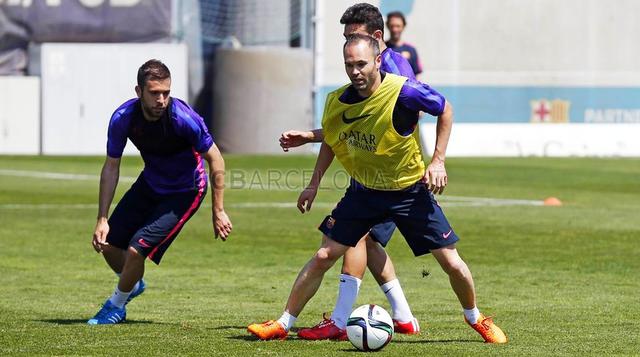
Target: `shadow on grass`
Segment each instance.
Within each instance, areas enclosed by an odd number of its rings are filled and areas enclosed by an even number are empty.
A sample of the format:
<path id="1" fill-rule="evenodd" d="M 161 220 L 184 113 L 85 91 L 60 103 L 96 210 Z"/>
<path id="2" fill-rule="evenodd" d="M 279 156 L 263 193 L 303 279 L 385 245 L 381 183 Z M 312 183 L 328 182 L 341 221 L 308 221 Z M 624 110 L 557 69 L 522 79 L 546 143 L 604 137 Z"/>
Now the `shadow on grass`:
<path id="1" fill-rule="evenodd" d="M 390 343 L 394 344 L 441 344 L 464 343 L 483 343 L 482 341 L 472 340 L 460 340 L 449 339 L 445 340 L 409 340 L 401 341 L 395 340 Z M 341 352 L 352 353 L 361 353 L 363 352 L 353 347 L 349 348 L 340 350 Z"/>
<path id="2" fill-rule="evenodd" d="M 391 343 L 398 344 L 448 344 L 471 343 L 483 343 L 482 341 L 472 340 L 455 340 L 452 339 L 448 340 L 427 340 L 405 341 L 394 341 Z M 246 335 L 239 335 L 226 337 L 227 339 L 234 340 L 245 341 L 268 342 L 266 341 L 261 341 L 256 337 L 247 333 Z M 289 335 L 285 341 L 292 342 L 305 343 L 314 342 L 302 339 L 301 339 L 296 336 Z M 339 350 L 342 352 L 356 352 L 360 353 L 360 351 L 352 347 Z M 333 341 L 336 343 L 348 343 L 348 341 Z M 277 340 L 271 340 L 274 341 L 279 341 Z"/>
<path id="3" fill-rule="evenodd" d="M 479 343 L 483 344 L 484 342 L 479 340 L 461 339 L 444 339 L 440 340 L 393 340 L 392 343 L 405 344 L 423 344 L 421 343 L 428 344 L 440 344 L 463 343 Z"/>
<path id="4" fill-rule="evenodd" d="M 247 330 L 247 326 L 246 325 L 240 326 L 224 325 L 226 326 L 220 326 L 214 327 L 211 329 L 218 330 L 232 330 L 237 329 L 246 331 Z M 291 328 L 290 332 L 294 333 L 298 333 L 296 332 L 301 328 L 294 327 L 292 328 Z"/>
<path id="5" fill-rule="evenodd" d="M 255 336 L 248 333 L 244 335 L 239 335 L 226 337 L 226 338 L 231 340 L 250 341 L 262 342 L 277 341 L 281 341 L 277 339 L 265 341 L 259 339 Z M 289 342 L 293 341 L 297 342 L 300 341 L 309 342 L 309 341 L 301 339 L 294 335 L 289 335 L 286 339 L 285 341 L 289 341 Z"/>
<path id="6" fill-rule="evenodd" d="M 226 337 L 226 338 L 231 340 L 248 341 L 261 341 L 256 337 L 252 335 L 248 334 L 246 335 L 239 335 Z"/>
<path id="7" fill-rule="evenodd" d="M 223 326 L 211 327 L 211 329 L 218 330 L 231 330 L 235 329 L 246 330 L 247 328 L 247 326 L 237 326 L 225 325 L 227 326 Z"/>
<path id="8" fill-rule="evenodd" d="M 59 325 L 87 325 L 87 320 L 89 320 L 85 318 L 83 319 L 50 319 L 36 320 L 34 321 L 42 322 Z M 154 322 L 147 320 L 128 320 L 122 324 L 124 325 L 133 324 L 158 324 Z"/>

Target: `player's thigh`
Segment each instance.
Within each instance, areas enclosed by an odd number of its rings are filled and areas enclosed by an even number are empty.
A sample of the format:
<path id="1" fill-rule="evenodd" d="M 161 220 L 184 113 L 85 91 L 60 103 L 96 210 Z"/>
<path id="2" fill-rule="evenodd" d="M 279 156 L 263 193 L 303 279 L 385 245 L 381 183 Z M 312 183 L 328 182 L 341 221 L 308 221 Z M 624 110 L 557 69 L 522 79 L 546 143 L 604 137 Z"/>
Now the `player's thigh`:
<path id="1" fill-rule="evenodd" d="M 129 243 L 134 248 L 142 255 L 147 256 L 155 261 L 155 257 L 161 257 L 164 252 L 177 236 L 186 223 L 195 213 L 203 200 L 204 196 L 203 192 L 194 191 L 180 194 L 167 195 L 161 198 L 143 226 L 137 230 Z"/>
<path id="2" fill-rule="evenodd" d="M 377 224 L 370 229 L 369 235 L 371 238 L 379 243 L 384 247 L 386 247 L 392 236 L 396 228 L 395 224 L 391 218 L 388 219 L 381 223 Z"/>
<path id="3" fill-rule="evenodd" d="M 155 203 L 149 191 L 150 189 L 142 179 L 138 179 L 124 195 L 118 203 L 108 220 L 110 229 L 107 238 L 107 242 L 111 245 L 123 249 L 127 248 L 131 239 L 137 230 L 144 226 L 155 207 Z"/>
<path id="4" fill-rule="evenodd" d="M 347 190 L 344 196 L 336 206 L 329 216 L 324 219 L 318 228 L 322 232 L 330 239 L 347 246 L 355 247 L 360 240 L 369 232 L 372 227 L 384 219 L 384 211 L 383 207 L 374 204 L 371 196 L 365 192 Z"/>
<path id="5" fill-rule="evenodd" d="M 322 246 L 320 247 L 319 252 L 323 259 L 336 260 L 341 257 L 344 256 L 347 251 L 353 247 L 349 246 L 330 238 L 331 237 L 326 237 Z M 356 244 L 357 247 L 357 241 Z"/>
<path id="6" fill-rule="evenodd" d="M 410 192 L 406 193 L 402 199 L 393 211 L 393 220 L 416 256 L 426 254 L 435 249 L 439 249 L 453 244 L 459 240 L 449 223 L 442 209 L 438 204 L 435 198 L 421 183 L 416 189 Z"/>

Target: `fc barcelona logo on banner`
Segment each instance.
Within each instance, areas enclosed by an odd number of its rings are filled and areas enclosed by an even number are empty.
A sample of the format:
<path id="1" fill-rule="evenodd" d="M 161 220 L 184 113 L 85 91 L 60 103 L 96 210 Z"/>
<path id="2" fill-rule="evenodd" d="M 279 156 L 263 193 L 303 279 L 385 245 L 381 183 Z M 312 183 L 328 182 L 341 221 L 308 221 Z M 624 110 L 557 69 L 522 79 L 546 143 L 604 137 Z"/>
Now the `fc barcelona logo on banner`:
<path id="1" fill-rule="evenodd" d="M 531 117 L 530 121 L 533 123 L 567 123 L 570 121 L 569 116 L 570 102 L 565 100 L 556 99 L 552 100 L 542 99 L 530 100 L 531 112 Z"/>

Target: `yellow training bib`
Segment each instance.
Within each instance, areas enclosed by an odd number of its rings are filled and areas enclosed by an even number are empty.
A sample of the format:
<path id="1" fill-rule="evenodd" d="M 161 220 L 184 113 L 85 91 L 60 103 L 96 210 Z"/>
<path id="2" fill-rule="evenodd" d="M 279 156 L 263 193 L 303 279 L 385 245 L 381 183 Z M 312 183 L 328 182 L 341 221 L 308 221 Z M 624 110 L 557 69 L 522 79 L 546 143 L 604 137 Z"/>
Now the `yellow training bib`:
<path id="1" fill-rule="evenodd" d="M 353 104 L 342 103 L 339 99 L 349 85 L 328 94 L 322 121 L 324 140 L 332 149 L 336 156 L 347 172 L 358 182 L 369 188 L 379 190 L 399 190 L 407 187 L 420 180 L 426 170 L 421 155 L 417 128 L 410 136 L 402 136 L 396 132 L 392 122 L 393 111 L 401 89 L 407 78 L 387 73 L 381 84 L 371 96 L 361 102 Z"/>

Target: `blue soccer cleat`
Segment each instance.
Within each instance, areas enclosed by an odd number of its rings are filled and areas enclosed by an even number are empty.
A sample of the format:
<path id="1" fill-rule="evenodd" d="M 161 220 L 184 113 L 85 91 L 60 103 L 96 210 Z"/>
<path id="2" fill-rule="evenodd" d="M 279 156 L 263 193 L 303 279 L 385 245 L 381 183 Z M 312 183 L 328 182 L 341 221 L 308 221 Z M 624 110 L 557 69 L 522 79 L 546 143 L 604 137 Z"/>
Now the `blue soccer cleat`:
<path id="1" fill-rule="evenodd" d="M 90 325 L 111 324 L 115 324 L 120 323 L 125 321 L 126 317 L 126 312 L 125 308 L 119 308 L 114 305 L 108 299 L 98 313 L 91 319 L 86 322 Z"/>
<path id="2" fill-rule="evenodd" d="M 139 282 L 138 288 L 130 294 L 125 303 L 125 307 L 131 300 L 140 295 L 145 291 L 146 285 L 143 279 L 142 278 Z"/>

